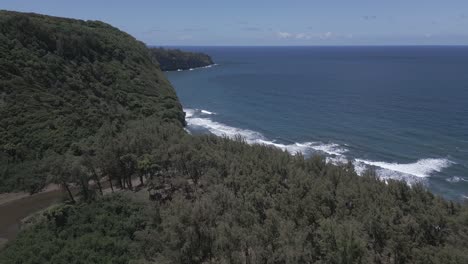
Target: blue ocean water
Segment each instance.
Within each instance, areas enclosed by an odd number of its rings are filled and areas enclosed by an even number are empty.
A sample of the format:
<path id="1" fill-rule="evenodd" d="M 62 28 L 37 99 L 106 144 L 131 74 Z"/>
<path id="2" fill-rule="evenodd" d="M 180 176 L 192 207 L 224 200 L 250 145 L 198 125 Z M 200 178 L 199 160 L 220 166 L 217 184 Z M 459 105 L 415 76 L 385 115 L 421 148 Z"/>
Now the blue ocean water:
<path id="1" fill-rule="evenodd" d="M 300 151 L 307 155 L 317 153 L 326 155 L 329 161 L 335 163 L 352 161 L 359 173 L 372 166 L 381 178 L 403 179 L 409 183 L 422 182 L 431 190 L 448 198 L 459 200 L 468 199 L 468 47 L 182 47 L 186 50 L 201 51 L 211 55 L 217 64 L 212 67 L 167 73 L 187 113 L 188 129 L 194 131 L 208 131 L 214 134 L 232 136 L 239 134 L 252 143 L 271 144 L 294 153 Z"/>

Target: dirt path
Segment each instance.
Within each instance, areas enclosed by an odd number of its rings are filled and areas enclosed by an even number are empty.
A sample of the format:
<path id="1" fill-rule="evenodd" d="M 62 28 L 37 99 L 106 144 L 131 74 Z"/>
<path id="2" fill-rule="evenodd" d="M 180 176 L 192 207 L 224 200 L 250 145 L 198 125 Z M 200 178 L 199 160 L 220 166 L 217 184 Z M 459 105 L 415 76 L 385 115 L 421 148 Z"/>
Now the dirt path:
<path id="1" fill-rule="evenodd" d="M 0 247 L 7 241 L 16 237 L 17 233 L 19 232 L 21 220 L 35 212 L 45 208 L 62 200 L 65 194 L 60 189 L 53 189 L 48 191 L 26 196 L 21 195 L 13 199 L 9 195 L 9 201 L 0 204 Z"/>
<path id="2" fill-rule="evenodd" d="M 39 193 L 32 195 L 26 192 L 22 192 L 4 193 L 0 193 L 0 206 L 7 203 L 22 199 L 27 198 L 35 197 L 37 195 L 48 192 L 55 191 L 59 190 L 60 188 L 58 185 L 54 184 L 49 184 L 44 190 Z"/>
<path id="3" fill-rule="evenodd" d="M 20 229 L 21 220 L 39 211 L 64 200 L 68 198 L 67 193 L 60 189 L 59 185 L 49 185 L 44 191 L 36 194 L 30 195 L 27 193 L 22 192 L 12 193 L 6 193 L 0 194 L 0 249 L 10 240 L 15 238 Z M 107 182 L 102 182 L 104 195 L 112 193 L 111 189 Z M 132 185 L 136 187 L 140 184 L 139 179 L 132 179 Z M 114 191 L 120 191 L 120 189 L 114 187 Z"/>

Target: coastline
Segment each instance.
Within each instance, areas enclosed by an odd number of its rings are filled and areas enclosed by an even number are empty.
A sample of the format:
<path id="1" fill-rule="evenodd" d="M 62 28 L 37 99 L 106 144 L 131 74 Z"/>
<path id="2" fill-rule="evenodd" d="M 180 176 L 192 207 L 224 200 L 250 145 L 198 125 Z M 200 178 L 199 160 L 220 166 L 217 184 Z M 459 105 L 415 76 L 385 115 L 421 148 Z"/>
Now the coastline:
<path id="1" fill-rule="evenodd" d="M 219 66 L 220 65 L 216 63 L 212 63 L 214 64 L 210 64 L 205 66 L 196 67 L 192 68 L 184 69 L 171 70 L 163 71 L 164 72 L 180 72 L 191 71 L 199 69 L 204 69 L 211 68 L 215 66 Z"/>
<path id="2" fill-rule="evenodd" d="M 212 48 L 207 47 L 200 50 L 216 56 L 216 60 L 223 66 L 209 71 L 194 71 L 190 73 L 167 73 L 168 77 L 175 88 L 184 108 L 196 110 L 194 117 L 186 116 L 186 122 L 194 127 L 193 131 L 222 135 L 234 135 L 240 133 L 250 141 L 275 145 L 294 154 L 298 151 L 323 155 L 334 164 L 346 164 L 352 162 L 357 173 L 362 176 L 369 168 L 384 180 L 401 180 L 413 185 L 417 183 L 424 185 L 436 194 L 455 201 L 467 201 L 468 182 L 467 141 L 463 132 L 464 121 L 462 111 L 466 109 L 461 100 L 468 94 L 457 88 L 463 79 L 455 75 L 437 74 L 437 58 L 442 58 L 448 63 L 458 61 L 451 54 L 462 55 L 459 51 L 446 48 L 434 48 L 420 49 L 408 47 L 400 48 L 358 48 L 364 57 L 359 57 L 353 48 L 298 48 L 286 47 L 271 49 L 241 48 L 234 47 Z M 396 70 L 395 76 L 389 77 L 385 69 L 392 68 L 395 62 L 410 67 L 421 65 L 412 75 L 414 85 L 405 81 L 408 76 L 405 71 Z M 453 103 L 446 106 L 430 96 L 423 95 L 424 101 L 415 100 L 426 90 Z M 447 97 L 438 87 L 437 82 L 446 83 L 452 77 L 454 82 L 447 86 Z M 366 69 L 373 69 L 380 78 L 366 74 Z M 452 64 L 449 72 L 455 73 L 459 70 Z M 217 115 L 206 115 L 202 111 L 217 112 Z M 413 61 L 404 60 L 409 56 L 415 56 Z M 421 61 L 433 62 L 422 67 Z M 454 127 L 451 133 L 444 126 Z M 428 120 L 425 110 L 433 117 Z M 430 77 L 424 72 L 434 72 Z M 376 60 L 373 55 L 377 55 L 382 59 Z M 402 85 L 390 85 L 395 81 Z M 461 92 L 460 96 L 455 96 L 457 90 Z M 440 108 L 431 108 L 430 103 Z M 338 76 L 334 70 L 344 74 Z M 328 67 L 322 68 L 322 62 Z"/>

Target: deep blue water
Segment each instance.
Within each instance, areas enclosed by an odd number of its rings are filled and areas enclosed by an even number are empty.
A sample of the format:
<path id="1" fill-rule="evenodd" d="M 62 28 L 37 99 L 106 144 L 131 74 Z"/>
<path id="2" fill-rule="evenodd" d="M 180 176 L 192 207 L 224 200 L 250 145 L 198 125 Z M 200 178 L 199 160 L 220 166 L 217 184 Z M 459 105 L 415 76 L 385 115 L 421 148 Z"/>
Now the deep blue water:
<path id="1" fill-rule="evenodd" d="M 372 165 L 382 178 L 394 178 L 406 180 L 410 184 L 416 181 L 424 182 L 432 191 L 456 200 L 468 198 L 468 47 L 184 47 L 185 50 L 201 51 L 211 55 L 218 65 L 208 68 L 166 73 L 178 94 L 187 113 L 188 128 L 193 131 L 209 131 L 215 134 L 232 136 L 239 133 L 252 143 L 274 144 L 291 152 L 301 151 L 307 155 L 315 153 L 326 154 L 330 162 L 353 161 L 358 172 Z"/>

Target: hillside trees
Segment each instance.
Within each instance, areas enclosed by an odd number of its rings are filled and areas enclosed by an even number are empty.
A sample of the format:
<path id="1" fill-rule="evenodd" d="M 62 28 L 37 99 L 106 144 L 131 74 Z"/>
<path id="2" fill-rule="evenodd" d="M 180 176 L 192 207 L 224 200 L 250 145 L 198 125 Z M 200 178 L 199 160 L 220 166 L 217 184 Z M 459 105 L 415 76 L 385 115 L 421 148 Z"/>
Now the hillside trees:
<path id="1" fill-rule="evenodd" d="M 399 181 L 381 181 L 372 170 L 359 177 L 349 164 L 333 165 L 320 156 L 293 155 L 271 146 L 249 145 L 241 137 L 232 139 L 210 135 L 191 135 L 182 128 L 184 115 L 177 98 L 144 46 L 129 36 L 101 22 L 72 20 L 0 11 L 0 112 L 2 119 L 0 126 L 0 187 L 2 191 L 21 187 L 35 193 L 51 182 L 59 184 L 66 190 L 73 204 L 62 204 L 38 214 L 31 225 L 25 227 L 16 239 L 0 252 L 0 263 L 337 263 L 468 263 L 468 206 L 435 196 L 420 185 L 409 186 Z M 120 192 L 109 195 L 95 195 L 97 187 L 103 193 L 107 182 L 113 191 L 120 187 Z M 138 177 L 144 188 L 139 192 L 131 182 Z"/>
<path id="2" fill-rule="evenodd" d="M 134 234 L 143 231 L 151 222 L 141 202 L 122 194 L 117 194 L 110 196 L 105 196 L 92 203 L 79 203 L 75 205 L 61 205 L 47 210 L 35 219 L 37 223 L 30 226 L 23 232 L 19 236 L 15 242 L 10 244 L 0 252 L 0 263 L 20 263 L 24 264 L 43 263 L 59 264 L 68 263 L 117 263 L 124 264 L 139 258 L 139 248 L 141 247 L 134 238 Z"/>
<path id="3" fill-rule="evenodd" d="M 79 145 L 90 140 L 106 122 L 113 122 L 118 126 L 129 121 L 151 116 L 162 122 L 174 123 L 180 126 L 184 125 L 184 114 L 174 91 L 154 60 L 146 46 L 127 34 L 102 22 L 77 20 L 5 11 L 0 11 L 0 120 L 0 192 L 19 190 L 36 192 L 46 185 L 44 174 L 33 173 L 47 155 L 63 154 L 72 150 L 73 145 Z"/>
<path id="4" fill-rule="evenodd" d="M 371 172 L 360 178 L 348 165 L 338 166 L 327 164 L 323 158 L 318 156 L 307 158 L 300 155 L 295 156 L 268 146 L 250 146 L 241 139 L 234 140 L 212 136 L 193 136 L 182 133 L 178 127 L 161 126 L 151 120 L 139 121 L 123 129 L 123 135 L 116 135 L 120 143 L 126 137 L 125 150 L 119 157 L 130 157 L 134 178 L 141 173 L 147 176 L 146 184 L 157 208 L 154 220 L 161 228 L 156 230 L 149 229 L 143 238 L 146 245 L 159 245 L 155 248 L 145 247 L 147 258 L 179 263 L 198 263 L 217 262 L 238 263 L 249 262 L 286 263 L 394 263 L 411 263 L 427 260 L 422 252 L 431 252 L 431 259 L 443 259 L 463 263 L 464 259 L 463 248 L 468 245 L 454 242 L 468 234 L 463 218 L 467 208 L 435 196 L 419 185 L 411 187 L 399 181 L 382 182 Z M 448 247 L 453 255 L 447 256 Z M 124 171 L 129 168 L 121 166 L 120 170 Z"/>
<path id="5" fill-rule="evenodd" d="M 269 146 L 249 145 L 240 138 L 235 140 L 207 135 L 194 136 L 186 133 L 176 125 L 162 125 L 158 119 L 150 118 L 131 122 L 116 131 L 111 124 L 104 126 L 89 145 L 81 145 L 77 153 L 91 153 L 100 179 L 107 178 L 121 188 L 131 188 L 127 180 L 142 177 L 147 190 L 145 211 L 149 216 L 143 229 L 128 234 L 138 245 L 136 260 L 163 263 L 416 263 L 465 263 L 468 232 L 468 210 L 466 206 L 437 197 L 418 185 L 410 187 L 399 181 L 382 182 L 371 172 L 359 177 L 348 165 L 337 166 L 329 164 L 320 156 L 306 157 L 299 155 L 294 156 Z M 77 171 L 70 169 L 61 180 L 71 179 L 72 184 L 84 190 Z M 92 184 L 94 176 L 85 164 L 86 154 L 71 157 L 82 161 L 73 164 L 80 164 Z M 91 196 L 90 197 L 99 203 L 104 198 Z M 31 238 L 20 238 L 19 243 L 25 243 Z M 85 245 L 74 245 L 78 251 Z M 44 236 L 49 236 L 47 229 L 43 229 Z M 113 227 L 108 227 L 108 232 L 113 233 Z"/>
<path id="6" fill-rule="evenodd" d="M 149 47 L 151 55 L 159 64 L 161 70 L 166 71 L 186 70 L 201 67 L 203 67 L 214 64 L 214 63 L 210 56 L 204 53 L 192 52 L 183 51 L 178 49 L 171 49 L 163 48 Z"/>

